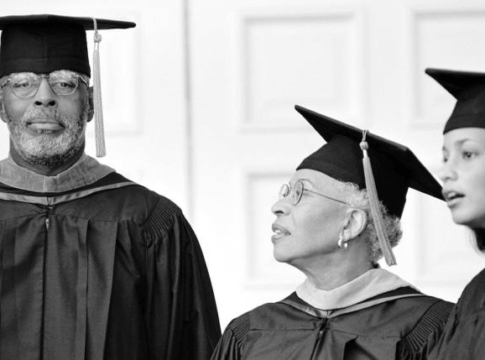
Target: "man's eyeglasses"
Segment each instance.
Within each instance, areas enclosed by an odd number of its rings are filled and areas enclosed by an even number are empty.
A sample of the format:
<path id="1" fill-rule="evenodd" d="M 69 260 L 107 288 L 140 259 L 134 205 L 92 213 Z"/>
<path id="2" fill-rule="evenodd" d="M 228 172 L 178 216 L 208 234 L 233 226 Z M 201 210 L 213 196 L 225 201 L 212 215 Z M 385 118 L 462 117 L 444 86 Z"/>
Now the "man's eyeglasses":
<path id="1" fill-rule="evenodd" d="M 302 197 L 304 192 L 309 192 L 323 197 L 343 204 L 352 205 L 344 201 L 336 199 L 326 195 L 304 188 L 304 183 L 301 181 L 296 181 L 292 188 L 289 184 L 283 184 L 279 192 L 279 197 L 280 199 L 289 197 L 290 202 L 295 206 L 299 203 Z"/>
<path id="2" fill-rule="evenodd" d="M 58 70 L 47 75 L 43 74 L 37 74 L 29 72 L 13 73 L 0 86 L 1 89 L 8 85 L 14 94 L 19 98 L 26 99 L 34 97 L 39 88 L 43 78 L 46 78 L 50 87 L 55 94 L 63 96 L 67 96 L 72 94 L 77 90 L 80 80 L 88 86 L 89 86 L 89 82 L 83 76 L 71 71 L 65 70 Z"/>

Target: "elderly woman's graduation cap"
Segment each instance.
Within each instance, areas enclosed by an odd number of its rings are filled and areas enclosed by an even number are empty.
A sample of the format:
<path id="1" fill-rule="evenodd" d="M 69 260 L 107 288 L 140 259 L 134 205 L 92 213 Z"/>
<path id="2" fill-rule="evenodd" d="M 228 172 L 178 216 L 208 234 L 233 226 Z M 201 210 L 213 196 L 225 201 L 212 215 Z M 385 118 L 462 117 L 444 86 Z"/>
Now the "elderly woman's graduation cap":
<path id="1" fill-rule="evenodd" d="M 445 126 L 443 134 L 452 130 L 460 128 L 471 127 L 485 128 L 485 73 L 428 68 L 424 71 L 433 78 L 451 94 L 455 97 L 457 101 L 452 113 Z"/>
<path id="2" fill-rule="evenodd" d="M 69 70 L 91 76 L 91 71 L 87 49 L 86 30 L 94 30 L 95 51 L 93 58 L 95 115 L 96 127 L 96 140 L 97 156 L 105 156 L 105 150 L 102 117 L 102 108 L 100 88 L 99 63 L 99 56 L 98 47 L 101 40 L 98 30 L 119 29 L 125 29 L 135 27 L 135 23 L 131 22 L 92 18 L 51 15 L 40 15 L 12 16 L 0 17 L 1 42 L 0 55 L 0 77 L 19 72 L 32 72 L 42 74 L 47 74 L 56 70 Z"/>
<path id="3" fill-rule="evenodd" d="M 381 248 L 388 265 L 394 265 L 395 261 L 385 230 L 380 222 L 382 217 L 378 205 L 379 201 L 383 203 L 390 215 L 400 218 L 404 208 L 408 187 L 442 200 L 441 186 L 410 149 L 402 145 L 297 105 L 296 110 L 308 121 L 327 143 L 303 160 L 297 169 L 312 169 L 323 173 L 339 181 L 355 183 L 360 189 L 367 189 L 371 210 Z"/>

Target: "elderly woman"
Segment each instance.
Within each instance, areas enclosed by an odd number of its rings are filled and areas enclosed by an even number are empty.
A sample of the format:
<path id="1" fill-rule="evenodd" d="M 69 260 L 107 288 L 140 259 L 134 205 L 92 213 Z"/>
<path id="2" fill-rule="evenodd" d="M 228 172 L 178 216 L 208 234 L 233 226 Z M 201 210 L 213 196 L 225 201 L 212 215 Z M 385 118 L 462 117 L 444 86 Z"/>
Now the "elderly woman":
<path id="1" fill-rule="evenodd" d="M 279 201 L 273 205 L 272 210 L 276 217 L 273 227 L 274 257 L 295 267 L 306 275 L 306 280 L 287 298 L 276 303 L 265 304 L 233 320 L 226 329 L 211 359 L 231 360 L 240 359 L 262 360 L 341 359 L 424 359 L 440 334 L 452 305 L 439 299 L 424 295 L 411 285 L 390 272 L 379 268 L 377 261 L 384 255 L 389 264 L 395 263 L 391 247 L 396 245 L 401 235 L 399 220 L 403 210 L 408 186 L 441 199 L 441 187 L 413 154 L 405 147 L 337 121 L 298 106 L 297 109 L 328 143 L 302 161 L 289 183 L 281 188 Z M 381 202 L 376 198 L 376 188 Z"/>
<path id="2" fill-rule="evenodd" d="M 443 193 L 455 223 L 468 226 L 475 235 L 477 247 L 481 252 L 485 251 L 485 73 L 478 73 L 433 69 L 427 69 L 426 72 L 436 80 L 457 99 L 456 105 L 444 128 L 443 165 L 440 175 L 443 185 Z M 485 270 L 483 270 L 468 284 L 451 314 L 439 345 L 430 358 L 443 360 L 448 359 L 458 360 L 485 359 Z"/>

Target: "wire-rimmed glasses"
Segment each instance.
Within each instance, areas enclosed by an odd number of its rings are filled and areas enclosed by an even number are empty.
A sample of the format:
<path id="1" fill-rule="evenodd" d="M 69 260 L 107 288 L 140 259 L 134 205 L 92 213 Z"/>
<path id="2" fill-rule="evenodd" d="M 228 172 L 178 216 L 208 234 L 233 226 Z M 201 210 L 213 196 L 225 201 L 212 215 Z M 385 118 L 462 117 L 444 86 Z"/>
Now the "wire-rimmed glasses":
<path id="1" fill-rule="evenodd" d="M 304 192 L 309 192 L 323 197 L 343 204 L 352 205 L 344 201 L 316 192 L 312 190 L 306 189 L 303 182 L 300 180 L 295 182 L 292 188 L 289 184 L 283 184 L 280 189 L 279 194 L 280 199 L 289 197 L 291 203 L 295 206 L 300 202 Z"/>
<path id="2" fill-rule="evenodd" d="M 21 99 L 28 99 L 34 97 L 39 88 L 43 78 L 46 78 L 50 87 L 55 94 L 63 96 L 67 96 L 72 94 L 77 90 L 80 80 L 88 86 L 89 86 L 89 82 L 81 75 L 68 70 L 59 70 L 46 74 L 39 74 L 28 72 L 12 73 L 0 86 L 1 89 L 8 85 L 14 94 Z"/>

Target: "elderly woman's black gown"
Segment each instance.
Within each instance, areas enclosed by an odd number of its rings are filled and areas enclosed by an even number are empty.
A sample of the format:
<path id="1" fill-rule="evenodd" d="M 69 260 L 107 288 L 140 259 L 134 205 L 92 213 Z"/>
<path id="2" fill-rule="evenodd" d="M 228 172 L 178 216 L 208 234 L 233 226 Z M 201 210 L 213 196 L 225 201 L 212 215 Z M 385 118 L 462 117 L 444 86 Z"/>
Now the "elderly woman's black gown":
<path id="1" fill-rule="evenodd" d="M 233 320 L 227 327 L 213 355 L 211 360 L 305 360 L 318 359 L 339 360 L 346 359 L 359 360 L 426 359 L 429 351 L 437 342 L 447 318 L 452 308 L 452 304 L 436 298 L 424 295 L 410 286 L 401 286 L 392 290 L 384 292 L 343 308 L 332 311 L 320 310 L 302 300 L 295 291 L 285 299 L 276 303 L 265 304 Z"/>

